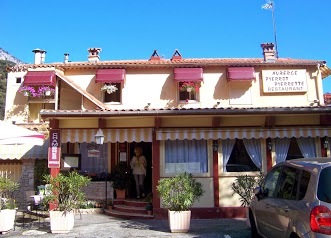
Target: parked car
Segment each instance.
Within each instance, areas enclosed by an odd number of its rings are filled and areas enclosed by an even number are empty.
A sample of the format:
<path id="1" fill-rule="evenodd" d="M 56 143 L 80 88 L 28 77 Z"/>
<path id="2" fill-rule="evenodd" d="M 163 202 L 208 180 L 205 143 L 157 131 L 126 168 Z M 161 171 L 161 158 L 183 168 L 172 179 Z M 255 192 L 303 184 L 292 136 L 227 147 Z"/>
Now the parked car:
<path id="1" fill-rule="evenodd" d="M 318 238 L 331 237 L 331 158 L 319 157 L 321 158 L 314 158 L 296 159 L 283 162 L 276 165 L 266 176 L 261 187 L 254 189 L 255 196 L 249 208 L 249 217 L 252 237 L 285 238 Z"/>

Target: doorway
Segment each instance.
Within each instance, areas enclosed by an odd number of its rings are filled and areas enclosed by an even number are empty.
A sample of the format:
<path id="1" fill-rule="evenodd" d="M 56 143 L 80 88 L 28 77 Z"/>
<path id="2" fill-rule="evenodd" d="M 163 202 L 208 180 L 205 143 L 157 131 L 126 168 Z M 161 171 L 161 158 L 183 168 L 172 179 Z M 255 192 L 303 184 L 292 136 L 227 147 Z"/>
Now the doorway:
<path id="1" fill-rule="evenodd" d="M 147 162 L 146 172 L 145 185 L 145 189 L 146 195 L 152 192 L 152 165 L 152 143 L 150 142 L 133 142 L 129 144 L 129 148 L 130 162 L 134 154 L 134 149 L 137 145 L 138 146 L 142 148 L 142 153 L 145 157 Z M 131 179 L 130 188 L 128 192 L 128 197 L 131 198 L 136 198 L 136 194 L 135 183 L 133 176 L 131 176 Z"/>

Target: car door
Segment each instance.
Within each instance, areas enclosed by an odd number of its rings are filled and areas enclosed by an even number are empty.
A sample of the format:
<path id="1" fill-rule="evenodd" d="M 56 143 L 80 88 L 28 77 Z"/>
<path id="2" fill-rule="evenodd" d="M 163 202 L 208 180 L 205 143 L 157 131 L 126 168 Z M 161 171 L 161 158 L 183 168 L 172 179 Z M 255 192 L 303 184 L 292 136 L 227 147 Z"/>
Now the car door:
<path id="1" fill-rule="evenodd" d="M 277 207 L 277 199 L 275 199 L 276 191 L 279 178 L 282 170 L 282 166 L 277 166 L 270 171 L 267 175 L 262 186 L 262 193 L 259 199 L 255 200 L 254 207 L 256 219 L 256 224 L 259 231 L 266 237 L 272 238 L 273 237 L 277 237 L 277 231 L 275 235 L 273 224 L 273 219 L 275 219 L 275 211 Z"/>
<path id="2" fill-rule="evenodd" d="M 270 226 L 273 230 L 272 233 L 275 234 L 275 237 L 285 237 L 289 226 L 290 221 L 297 215 L 298 208 L 297 207 L 299 204 L 297 200 L 298 195 L 298 187 L 301 175 L 301 170 L 295 168 L 290 166 L 284 166 L 282 171 L 276 188 L 277 192 L 275 195 L 276 205 L 273 216 Z"/>

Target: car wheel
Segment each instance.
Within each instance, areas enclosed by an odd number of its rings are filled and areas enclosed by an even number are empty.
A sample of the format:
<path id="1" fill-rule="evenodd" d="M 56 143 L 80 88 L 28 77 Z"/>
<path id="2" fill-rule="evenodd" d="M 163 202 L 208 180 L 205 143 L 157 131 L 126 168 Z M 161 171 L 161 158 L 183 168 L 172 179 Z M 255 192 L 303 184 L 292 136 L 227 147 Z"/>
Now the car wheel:
<path id="1" fill-rule="evenodd" d="M 260 236 L 258 234 L 257 229 L 254 218 L 251 211 L 249 213 L 249 218 L 251 226 L 251 238 L 260 238 Z"/>

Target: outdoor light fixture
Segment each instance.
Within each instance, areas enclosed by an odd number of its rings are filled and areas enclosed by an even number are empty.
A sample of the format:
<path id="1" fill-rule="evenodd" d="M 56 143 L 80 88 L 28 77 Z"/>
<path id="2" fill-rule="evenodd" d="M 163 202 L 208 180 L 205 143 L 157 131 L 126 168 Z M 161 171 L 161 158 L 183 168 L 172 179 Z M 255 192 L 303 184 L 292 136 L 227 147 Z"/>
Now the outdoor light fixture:
<path id="1" fill-rule="evenodd" d="M 215 141 L 213 143 L 213 151 L 216 152 L 218 151 L 218 143 L 219 142 Z"/>
<path id="2" fill-rule="evenodd" d="M 328 142 L 328 137 L 324 137 L 323 148 L 326 149 L 328 148 L 329 140 Z"/>
<path id="3" fill-rule="evenodd" d="M 104 135 L 102 130 L 100 129 L 99 129 L 96 134 L 95 136 L 95 140 L 98 145 L 102 145 L 104 141 Z M 105 206 L 107 206 L 107 177 L 108 175 L 106 171 L 107 170 L 107 166 L 105 170 Z"/>
<path id="4" fill-rule="evenodd" d="M 270 152 L 272 149 L 272 143 L 273 142 L 269 141 L 267 143 L 267 148 Z"/>
<path id="5" fill-rule="evenodd" d="M 99 129 L 95 136 L 96 143 L 100 145 L 103 144 L 104 140 L 104 135 L 101 129 Z"/>

